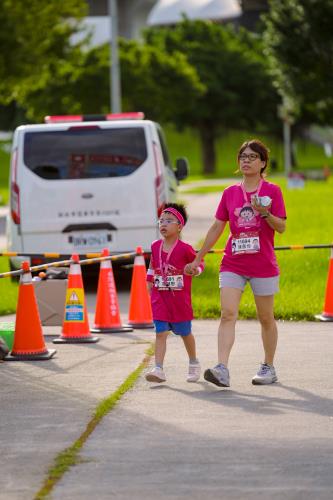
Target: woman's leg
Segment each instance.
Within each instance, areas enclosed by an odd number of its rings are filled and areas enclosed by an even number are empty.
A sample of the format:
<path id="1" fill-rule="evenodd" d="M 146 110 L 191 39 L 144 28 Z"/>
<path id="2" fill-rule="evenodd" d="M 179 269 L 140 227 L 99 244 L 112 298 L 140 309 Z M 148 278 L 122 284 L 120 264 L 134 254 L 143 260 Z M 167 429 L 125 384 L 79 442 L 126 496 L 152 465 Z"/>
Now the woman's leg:
<path id="1" fill-rule="evenodd" d="M 242 289 L 225 287 L 220 289 L 221 305 L 221 319 L 218 332 L 218 363 L 223 363 L 226 367 L 228 364 L 229 356 L 235 340 L 235 326 L 238 315 L 239 305 L 242 294 Z"/>
<path id="2" fill-rule="evenodd" d="M 164 331 L 156 334 L 155 351 L 155 364 L 161 367 L 162 369 L 163 365 L 164 359 L 166 352 L 166 343 L 169 332 L 168 331 Z"/>
<path id="3" fill-rule="evenodd" d="M 274 357 L 277 345 L 278 334 L 276 322 L 274 316 L 274 295 L 262 296 L 254 295 L 256 305 L 258 318 L 260 322 L 261 326 L 261 332 L 263 345 L 265 356 L 264 363 L 271 365 L 273 365 Z"/>

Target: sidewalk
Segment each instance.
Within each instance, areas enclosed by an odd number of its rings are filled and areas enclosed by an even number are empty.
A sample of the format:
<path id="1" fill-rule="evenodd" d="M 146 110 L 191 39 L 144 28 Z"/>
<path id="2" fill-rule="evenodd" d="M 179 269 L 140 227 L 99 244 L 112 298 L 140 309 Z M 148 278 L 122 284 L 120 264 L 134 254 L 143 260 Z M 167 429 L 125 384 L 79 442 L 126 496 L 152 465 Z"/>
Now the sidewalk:
<path id="1" fill-rule="evenodd" d="M 231 361 L 231 389 L 221 389 L 201 380 L 196 385 L 185 382 L 187 363 L 181 340 L 174 336 L 169 338 L 165 367 L 168 379 L 164 385 L 149 384 L 142 375 L 135 386 L 101 422 L 85 444 L 80 454 L 82 461 L 69 470 L 55 488 L 50 498 L 65 500 L 143 499 L 218 499 L 328 500 L 332 498 L 333 484 L 333 414 L 332 387 L 333 332 L 332 323 L 279 323 L 280 339 L 276 364 L 280 383 L 265 387 L 250 385 L 262 356 L 259 328 L 257 321 L 238 321 L 237 338 Z M 57 354 L 52 360 L 39 362 L 7 362 L 0 364 L 2 395 L 1 402 L 0 461 L 2 477 L 1 500 L 21 500 L 33 499 L 56 455 L 72 444 L 82 433 L 101 399 L 111 394 L 141 362 L 154 335 L 152 330 L 138 330 L 127 334 L 104 335 L 98 344 L 57 345 Z M 194 327 L 202 367 L 212 366 L 216 360 L 216 333 L 218 322 L 195 320 Z M 59 335 L 59 327 L 48 327 L 46 339 L 50 348 L 56 347 L 50 342 L 53 335 Z"/>

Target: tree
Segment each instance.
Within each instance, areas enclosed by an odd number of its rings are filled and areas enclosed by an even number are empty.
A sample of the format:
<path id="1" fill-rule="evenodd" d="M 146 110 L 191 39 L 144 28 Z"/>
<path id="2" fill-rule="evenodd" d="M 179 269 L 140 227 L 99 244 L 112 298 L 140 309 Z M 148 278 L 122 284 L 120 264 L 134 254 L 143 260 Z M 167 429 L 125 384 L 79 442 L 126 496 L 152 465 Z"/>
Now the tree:
<path id="1" fill-rule="evenodd" d="M 261 124 L 272 128 L 276 122 L 277 95 L 273 88 L 262 53 L 263 46 L 257 36 L 241 29 L 237 31 L 230 26 L 224 26 L 204 21 L 192 21 L 185 19 L 173 28 L 153 28 L 146 31 L 145 42 L 148 46 L 156 48 L 172 57 L 177 57 L 180 53 L 194 69 L 205 91 L 197 95 L 189 105 L 189 97 L 183 91 L 183 104 L 174 106 L 172 102 L 168 104 L 169 109 L 161 107 L 161 120 L 165 119 L 172 122 L 179 127 L 191 126 L 197 129 L 201 140 L 204 173 L 214 173 L 216 163 L 215 140 L 225 130 L 233 128 L 255 128 Z"/>
<path id="2" fill-rule="evenodd" d="M 67 0 L 63 2 L 51 0 L 3 0 L 1 4 L 0 15 L 0 103 L 5 104 L 15 101 L 24 104 L 26 95 L 34 89 L 42 88 L 55 68 L 62 65 L 69 65 L 71 61 L 75 61 L 75 57 L 79 51 L 78 46 L 73 45 L 72 37 L 80 28 L 79 22 L 86 13 L 88 4 L 83 0 Z"/>
<path id="3" fill-rule="evenodd" d="M 307 123 L 314 122 L 326 124 L 333 124 L 333 39 L 332 35 L 333 15 L 333 0 L 270 0 L 270 11 L 264 18 L 266 27 L 264 37 L 266 52 L 269 58 L 273 77 L 279 92 L 283 97 L 284 101 L 288 101 L 300 120 Z"/>

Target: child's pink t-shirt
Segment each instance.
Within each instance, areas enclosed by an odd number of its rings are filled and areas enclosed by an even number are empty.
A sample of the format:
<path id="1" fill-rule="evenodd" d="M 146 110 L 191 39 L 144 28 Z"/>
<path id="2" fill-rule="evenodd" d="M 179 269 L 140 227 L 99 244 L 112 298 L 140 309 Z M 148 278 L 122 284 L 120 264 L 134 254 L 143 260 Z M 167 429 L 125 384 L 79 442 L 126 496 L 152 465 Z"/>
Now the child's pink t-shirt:
<path id="1" fill-rule="evenodd" d="M 251 277 L 272 277 L 280 274 L 274 250 L 274 231 L 269 225 L 265 219 L 260 217 L 259 213 L 254 210 L 251 206 L 251 197 L 255 192 L 247 193 L 242 188 L 241 183 L 231 186 L 225 189 L 215 215 L 218 220 L 225 221 L 229 221 L 230 233 L 226 246 L 224 255 L 220 267 L 220 271 L 226 271 L 233 272 L 240 275 Z M 283 197 L 280 187 L 264 180 L 258 194 L 260 196 L 269 196 L 272 200 L 270 211 L 273 215 L 282 218 L 286 218 L 286 212 Z M 252 238 L 252 248 L 253 246 L 253 241 L 258 237 L 260 248 L 249 253 L 239 251 L 240 246 L 236 248 L 236 244 L 240 237 L 246 246 L 246 237 Z M 233 253 L 232 247 L 236 253 Z"/>
<path id="2" fill-rule="evenodd" d="M 183 276 L 183 285 L 182 289 L 176 290 L 160 290 L 154 286 L 152 287 L 151 296 L 152 311 L 154 320 L 173 322 L 188 321 L 193 319 L 193 313 L 191 301 L 191 291 L 192 277 L 184 274 L 183 273 L 185 265 L 192 262 L 197 254 L 192 246 L 180 240 L 178 240 L 168 260 L 168 274 Z M 168 254 L 164 251 L 160 252 L 164 240 L 157 240 L 152 243 L 151 248 L 152 252 L 150 266 L 150 270 L 153 269 L 155 276 L 161 273 L 161 269 L 160 256 L 162 261 L 163 268 L 166 263 Z M 154 274 L 147 275 L 147 280 L 154 283 Z M 203 264 L 200 265 L 202 270 Z"/>

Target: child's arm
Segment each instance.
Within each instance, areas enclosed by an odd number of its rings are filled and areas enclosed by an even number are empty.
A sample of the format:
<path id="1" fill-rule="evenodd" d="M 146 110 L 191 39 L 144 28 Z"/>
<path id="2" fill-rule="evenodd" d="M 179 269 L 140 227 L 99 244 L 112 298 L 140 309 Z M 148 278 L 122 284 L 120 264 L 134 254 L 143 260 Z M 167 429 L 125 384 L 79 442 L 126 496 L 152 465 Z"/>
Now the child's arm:
<path id="1" fill-rule="evenodd" d="M 191 263 L 190 265 L 187 264 L 184 269 L 184 274 L 191 276 L 195 276 L 199 275 L 203 272 L 205 265 L 204 261 L 202 258 L 201 260 L 195 268 L 191 267 Z M 192 248 L 194 247 L 190 247 L 189 258 L 189 262 L 192 263 L 193 259 L 197 258 L 196 257 L 196 251 Z"/>
<path id="2" fill-rule="evenodd" d="M 146 279 L 148 292 L 150 295 L 153 286 L 154 274 L 154 270 L 153 266 L 152 257 L 151 257 L 148 270 L 147 271 L 147 275 Z"/>

